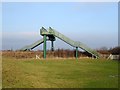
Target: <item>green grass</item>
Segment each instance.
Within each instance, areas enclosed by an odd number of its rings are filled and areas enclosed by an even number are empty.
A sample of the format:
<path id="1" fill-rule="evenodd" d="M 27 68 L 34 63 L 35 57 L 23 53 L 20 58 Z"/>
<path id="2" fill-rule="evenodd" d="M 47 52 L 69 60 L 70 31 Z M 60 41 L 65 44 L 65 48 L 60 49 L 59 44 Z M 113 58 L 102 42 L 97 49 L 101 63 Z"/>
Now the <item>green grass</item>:
<path id="1" fill-rule="evenodd" d="M 117 88 L 118 86 L 118 63 L 117 61 L 109 60 L 83 59 L 85 60 L 80 59 L 78 60 L 72 59 L 74 60 L 69 59 L 53 60 L 42 60 L 30 59 L 26 60 L 22 59 L 9 58 L 3 57 L 2 66 L 3 64 L 3 83 L 2 81 L 3 88 Z"/>

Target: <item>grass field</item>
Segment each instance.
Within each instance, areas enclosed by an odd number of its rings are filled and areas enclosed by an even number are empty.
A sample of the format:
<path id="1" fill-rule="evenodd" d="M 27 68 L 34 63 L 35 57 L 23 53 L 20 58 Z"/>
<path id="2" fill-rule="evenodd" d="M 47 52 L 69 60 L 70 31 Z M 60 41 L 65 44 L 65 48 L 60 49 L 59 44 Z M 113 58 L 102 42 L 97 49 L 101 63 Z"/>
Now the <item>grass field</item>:
<path id="1" fill-rule="evenodd" d="M 46 60 L 42 60 L 30 59 L 24 60 L 26 59 L 21 59 L 9 58 L 3 57 L 2 62 L 3 67 L 2 74 L 3 74 L 2 81 L 3 88 L 117 88 L 118 86 L 118 63 L 117 61 L 109 60 L 83 59 L 77 59 L 79 60 L 71 59 L 66 60 L 68 59 Z"/>

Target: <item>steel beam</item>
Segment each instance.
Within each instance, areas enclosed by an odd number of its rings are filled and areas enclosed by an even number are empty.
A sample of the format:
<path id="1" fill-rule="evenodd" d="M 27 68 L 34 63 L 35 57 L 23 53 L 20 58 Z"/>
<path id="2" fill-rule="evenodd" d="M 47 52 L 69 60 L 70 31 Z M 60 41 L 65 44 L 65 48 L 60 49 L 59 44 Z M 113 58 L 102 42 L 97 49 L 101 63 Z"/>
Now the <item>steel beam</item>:
<path id="1" fill-rule="evenodd" d="M 44 41 L 43 50 L 44 48 L 43 57 L 46 58 L 46 35 L 43 36 Z"/>
<path id="2" fill-rule="evenodd" d="M 76 60 L 78 57 L 78 47 L 76 47 Z"/>
<path id="3" fill-rule="evenodd" d="M 54 44 L 52 40 L 51 43 L 51 51 L 54 51 Z"/>

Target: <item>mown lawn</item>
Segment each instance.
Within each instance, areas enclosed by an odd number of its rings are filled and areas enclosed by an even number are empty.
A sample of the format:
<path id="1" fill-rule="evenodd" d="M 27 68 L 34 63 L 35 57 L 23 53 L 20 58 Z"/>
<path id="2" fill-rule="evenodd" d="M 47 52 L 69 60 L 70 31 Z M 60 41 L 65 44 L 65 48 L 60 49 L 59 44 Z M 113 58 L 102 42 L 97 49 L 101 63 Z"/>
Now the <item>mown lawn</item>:
<path id="1" fill-rule="evenodd" d="M 3 57 L 2 62 L 3 67 L 2 70 L 2 82 L 3 88 L 117 88 L 118 86 L 118 63 L 117 61 L 109 60 L 103 60 L 97 59 L 99 60 L 93 59 L 77 59 L 79 60 L 74 59 L 72 60 L 70 59 L 66 60 L 68 59 L 45 60 L 27 59 L 28 60 L 22 59 L 9 58 Z"/>

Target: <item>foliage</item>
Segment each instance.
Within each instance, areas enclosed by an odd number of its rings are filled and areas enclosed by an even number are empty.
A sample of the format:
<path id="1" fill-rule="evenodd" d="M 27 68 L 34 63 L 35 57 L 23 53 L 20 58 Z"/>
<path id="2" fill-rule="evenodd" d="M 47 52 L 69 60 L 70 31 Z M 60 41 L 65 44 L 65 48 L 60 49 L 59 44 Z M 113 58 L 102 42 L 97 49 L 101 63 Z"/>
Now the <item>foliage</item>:
<path id="1" fill-rule="evenodd" d="M 113 54 L 115 54 L 120 55 L 120 47 L 113 47 L 115 48 L 111 48 L 109 51 Z"/>
<path id="2" fill-rule="evenodd" d="M 41 58 L 43 57 L 43 51 L 3 51 L 2 54 L 3 56 L 10 57 L 14 57 L 18 59 L 21 58 L 35 58 L 36 54 L 37 55 Z M 66 49 L 68 50 L 61 49 L 58 49 L 54 51 L 52 51 L 48 50 L 47 53 L 47 58 L 56 58 L 54 57 L 59 58 L 59 57 L 62 58 L 75 58 L 75 51 L 73 50 Z M 79 55 L 79 57 L 83 57 L 88 56 L 86 53 L 78 51 Z"/>

